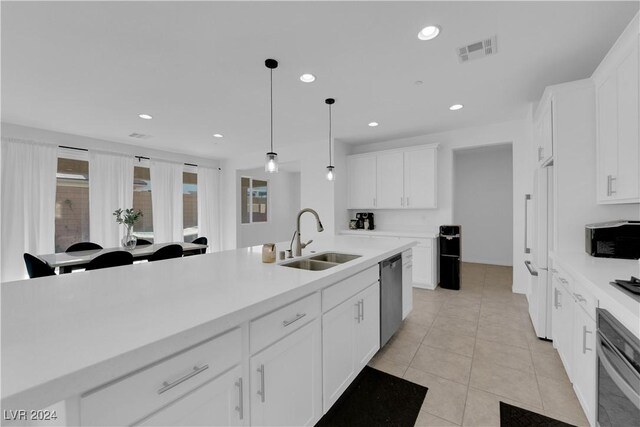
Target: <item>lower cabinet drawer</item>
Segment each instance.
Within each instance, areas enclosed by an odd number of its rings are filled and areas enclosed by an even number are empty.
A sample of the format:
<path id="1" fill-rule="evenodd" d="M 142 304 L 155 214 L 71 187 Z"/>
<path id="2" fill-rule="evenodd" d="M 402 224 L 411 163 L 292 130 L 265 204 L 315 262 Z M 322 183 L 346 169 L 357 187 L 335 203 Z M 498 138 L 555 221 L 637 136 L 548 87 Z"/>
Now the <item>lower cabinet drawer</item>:
<path id="1" fill-rule="evenodd" d="M 320 294 L 317 292 L 285 306 L 255 320 L 251 321 L 250 326 L 250 351 L 252 354 L 262 349 L 304 325 L 312 320 L 320 314 Z"/>
<path id="2" fill-rule="evenodd" d="M 241 362 L 241 329 L 235 329 L 190 349 L 112 382 L 87 392 L 81 395 L 80 410 L 80 425 L 93 425 L 112 426 L 129 425 L 158 410 L 235 365 Z"/>
<path id="3" fill-rule="evenodd" d="M 322 291 L 322 311 L 326 312 L 367 287 L 379 280 L 379 266 L 376 265 L 345 279 L 327 288 Z"/>

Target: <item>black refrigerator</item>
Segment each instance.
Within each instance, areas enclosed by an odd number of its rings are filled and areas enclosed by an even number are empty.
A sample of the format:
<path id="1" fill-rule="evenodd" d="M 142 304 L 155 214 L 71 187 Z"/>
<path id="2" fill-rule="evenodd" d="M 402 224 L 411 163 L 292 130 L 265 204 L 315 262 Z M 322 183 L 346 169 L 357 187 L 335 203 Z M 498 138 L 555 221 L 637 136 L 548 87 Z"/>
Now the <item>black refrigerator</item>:
<path id="1" fill-rule="evenodd" d="M 440 225 L 439 246 L 439 251 L 440 255 L 439 260 L 440 282 L 439 284 L 441 288 L 447 289 L 460 290 L 460 272 L 461 250 L 461 225 Z"/>

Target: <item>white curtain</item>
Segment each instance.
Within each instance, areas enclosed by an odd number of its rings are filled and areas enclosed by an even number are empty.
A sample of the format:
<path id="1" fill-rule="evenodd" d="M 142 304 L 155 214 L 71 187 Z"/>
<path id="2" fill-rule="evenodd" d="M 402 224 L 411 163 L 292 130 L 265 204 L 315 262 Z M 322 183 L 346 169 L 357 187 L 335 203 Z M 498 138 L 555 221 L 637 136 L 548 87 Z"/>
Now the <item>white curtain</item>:
<path id="1" fill-rule="evenodd" d="M 42 144 L 26 141 L 2 138 L 1 207 L 1 282 L 23 279 L 28 277 L 23 258 L 23 253 L 27 252 L 34 255 L 54 253 L 56 180 L 57 162 L 57 146 L 50 144 Z"/>
<path id="2" fill-rule="evenodd" d="M 220 202 L 219 189 L 220 181 L 219 170 L 198 166 L 197 178 L 198 192 L 197 200 L 198 204 L 198 236 L 208 238 L 208 252 L 215 252 L 221 250 L 221 241 Z"/>
<path id="3" fill-rule="evenodd" d="M 152 202 L 154 243 L 179 242 L 184 241 L 183 230 L 183 173 L 184 165 L 182 164 L 151 160 L 150 165 L 151 190 Z"/>
<path id="4" fill-rule="evenodd" d="M 117 208 L 133 208 L 133 176 L 134 160 L 132 156 L 122 155 L 89 150 L 89 189 L 90 211 L 90 240 L 104 247 L 121 247 L 121 240 L 124 235 L 125 227 L 116 223 L 113 213 Z"/>

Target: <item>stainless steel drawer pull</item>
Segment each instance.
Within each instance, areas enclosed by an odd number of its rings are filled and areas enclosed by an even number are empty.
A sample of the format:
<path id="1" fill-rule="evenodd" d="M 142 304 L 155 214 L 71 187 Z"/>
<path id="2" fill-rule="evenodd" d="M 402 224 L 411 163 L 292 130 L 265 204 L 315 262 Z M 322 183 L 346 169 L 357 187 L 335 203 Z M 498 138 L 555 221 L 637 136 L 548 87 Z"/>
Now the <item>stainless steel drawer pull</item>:
<path id="1" fill-rule="evenodd" d="M 209 365 L 204 365 L 201 367 L 194 366 L 192 371 L 177 380 L 170 383 L 166 381 L 163 383 L 163 387 L 158 390 L 158 394 L 161 394 L 171 389 L 180 384 L 197 375 L 209 368 Z"/>
<path id="2" fill-rule="evenodd" d="M 361 311 L 360 320 L 363 321 L 364 321 L 364 300 L 360 300 L 359 303 L 361 307 Z"/>
<path id="3" fill-rule="evenodd" d="M 356 307 L 356 314 L 355 319 L 359 324 L 360 322 L 360 301 L 358 301 L 355 305 L 354 303 L 354 307 Z"/>
<path id="4" fill-rule="evenodd" d="M 284 327 L 286 327 L 297 321 L 306 316 L 306 313 L 301 313 L 303 314 L 298 313 L 292 320 L 286 320 L 282 322 Z"/>
<path id="5" fill-rule="evenodd" d="M 560 298 L 561 296 L 560 292 L 558 289 L 554 289 L 555 302 L 554 304 L 555 308 L 560 308 L 561 306 Z"/>
<path id="6" fill-rule="evenodd" d="M 243 380 L 244 379 L 240 378 L 235 383 L 236 387 L 238 387 L 239 397 L 239 402 L 238 406 L 235 407 L 236 411 L 238 411 L 240 420 L 243 420 L 243 415 L 244 411 L 243 404 Z"/>
<path id="7" fill-rule="evenodd" d="M 261 402 L 265 403 L 265 387 L 264 370 L 264 366 L 262 363 L 259 368 L 257 370 L 260 374 L 260 388 L 257 392 L 258 395 L 261 396 Z"/>

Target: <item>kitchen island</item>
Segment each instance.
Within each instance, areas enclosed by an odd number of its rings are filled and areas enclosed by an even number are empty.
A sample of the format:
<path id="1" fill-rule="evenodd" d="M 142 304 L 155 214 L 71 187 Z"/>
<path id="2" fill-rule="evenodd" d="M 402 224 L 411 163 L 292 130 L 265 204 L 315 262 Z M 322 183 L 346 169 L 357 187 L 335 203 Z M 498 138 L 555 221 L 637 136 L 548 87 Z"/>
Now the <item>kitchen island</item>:
<path id="1" fill-rule="evenodd" d="M 280 423 L 314 424 L 378 349 L 372 342 L 378 331 L 373 313 L 379 314 L 378 262 L 415 246 L 413 239 L 372 239 L 336 236 L 314 243 L 316 252 L 331 251 L 360 255 L 357 259 L 318 272 L 261 263 L 262 247 L 253 247 L 164 261 L 2 284 L 2 410 L 7 411 L 41 409 L 60 401 L 66 401 L 66 423 L 86 425 L 198 423 L 186 416 L 210 417 L 212 421 L 238 425 Z M 355 346 L 360 341 L 356 335 L 369 336 L 369 348 L 362 347 L 362 358 L 351 363 L 353 372 L 335 372 L 329 364 L 326 346 L 342 337 L 326 336 L 326 331 L 337 326 L 336 331 L 349 331 Z M 332 317 L 344 307 L 349 307 L 347 319 L 354 324 L 340 327 Z M 275 370 L 284 368 L 292 373 L 279 383 Z M 302 408 L 297 411 L 283 411 L 282 406 Z M 213 408 L 205 402 L 210 398 L 216 400 Z M 366 333 L 355 327 L 370 325 Z M 324 384 L 337 384 L 331 391 Z M 357 305 L 357 317 L 351 315 Z M 298 368 L 304 375 L 295 375 Z"/>

